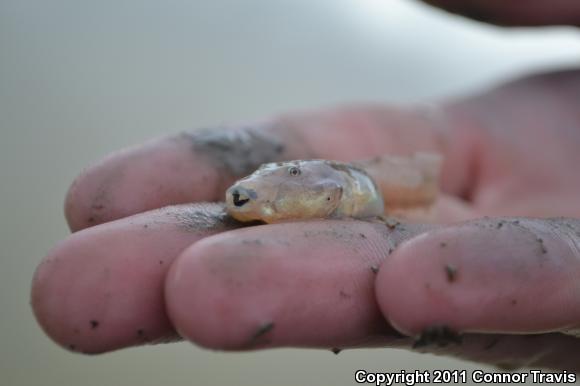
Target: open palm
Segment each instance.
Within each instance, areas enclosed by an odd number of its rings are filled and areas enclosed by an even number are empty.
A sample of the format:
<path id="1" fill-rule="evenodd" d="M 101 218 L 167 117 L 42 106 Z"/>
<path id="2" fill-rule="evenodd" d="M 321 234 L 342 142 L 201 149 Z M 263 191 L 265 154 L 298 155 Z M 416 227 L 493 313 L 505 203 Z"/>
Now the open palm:
<path id="1" fill-rule="evenodd" d="M 578 369 L 575 357 L 580 350 L 580 341 L 571 335 L 580 327 L 580 299 L 576 282 L 580 269 L 580 220 L 580 175 L 575 167 L 580 164 L 580 71 L 569 71 L 520 80 L 476 97 L 427 108 L 348 107 L 330 111 L 290 115 L 251 125 L 183 134 L 158 140 L 114 154 L 84 172 L 73 184 L 66 201 L 66 216 L 74 233 L 52 250 L 36 272 L 31 301 L 39 322 L 53 339 L 75 351 L 103 352 L 146 342 L 175 339 L 178 335 L 204 346 L 223 349 L 246 349 L 281 346 L 336 348 L 371 346 L 415 347 L 506 366 L 530 365 Z M 237 178 L 266 161 L 311 158 L 351 160 L 387 153 L 404 154 L 425 150 L 440 152 L 445 156 L 437 225 L 406 224 L 397 226 L 350 220 L 326 220 L 243 227 L 224 216 L 221 205 L 198 203 L 222 201 L 225 188 Z"/>

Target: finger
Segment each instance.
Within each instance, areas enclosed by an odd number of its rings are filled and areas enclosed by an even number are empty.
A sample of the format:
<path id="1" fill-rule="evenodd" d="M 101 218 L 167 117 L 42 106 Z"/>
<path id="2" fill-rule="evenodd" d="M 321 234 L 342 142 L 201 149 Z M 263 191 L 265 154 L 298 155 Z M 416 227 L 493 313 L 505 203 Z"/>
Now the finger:
<path id="1" fill-rule="evenodd" d="M 502 370 L 513 370 L 524 367 L 535 369 L 555 369 L 574 372 L 580 370 L 578 359 L 580 352 L 580 339 L 557 333 L 516 335 L 502 334 L 484 334 L 468 333 L 461 336 L 460 341 L 456 342 L 434 341 L 424 345 L 413 344 L 402 348 L 409 348 L 417 352 L 451 356 L 464 360 L 472 361 L 498 367 Z"/>
<path id="2" fill-rule="evenodd" d="M 468 180 L 470 164 L 468 160 L 470 146 L 464 143 L 474 138 L 465 129 L 453 134 L 453 141 L 449 141 L 451 126 L 434 110 L 396 110 L 374 107 L 365 107 L 287 116 L 259 124 L 211 130 L 203 130 L 157 140 L 113 154 L 98 164 L 86 170 L 75 180 L 67 196 L 65 210 L 67 219 L 72 230 L 76 230 L 133 214 L 167 205 L 195 201 L 222 201 L 225 188 L 237 178 L 249 174 L 264 162 L 293 159 L 323 158 L 349 161 L 386 153 L 407 154 L 417 151 L 433 151 L 443 153 L 449 161 L 444 164 L 443 185 L 454 191 L 464 190 L 464 182 Z"/>
<path id="3" fill-rule="evenodd" d="M 377 298 L 383 313 L 393 326 L 406 335 L 418 336 L 433 326 L 444 326 L 451 331 L 459 333 L 474 332 L 483 333 L 532 334 L 551 332 L 572 333 L 580 327 L 580 283 L 578 279 L 580 272 L 580 221 L 563 219 L 548 220 L 524 219 L 488 219 L 475 221 L 426 233 L 402 245 L 383 265 L 376 283 Z"/>
<path id="4" fill-rule="evenodd" d="M 178 337 L 165 314 L 163 295 L 163 283 L 166 273 L 174 258 L 190 244 L 210 234 L 239 226 L 223 217 L 222 206 L 215 204 L 196 204 L 176 207 L 170 207 L 105 224 L 73 234 L 53 249 L 38 267 L 33 280 L 31 302 L 36 318 L 46 333 L 59 344 L 72 350 L 87 353 L 96 353 L 128 346 L 172 339 Z"/>
<path id="5" fill-rule="evenodd" d="M 374 282 L 379 265 L 400 242 L 425 229 L 422 225 L 392 225 L 355 221 L 328 220 L 258 226 L 215 235 L 193 245 L 181 254 L 168 273 L 165 290 L 167 310 L 172 322 L 181 335 L 195 343 L 210 348 L 235 350 L 282 346 L 337 348 L 391 344 L 401 339 L 384 320 L 379 311 L 374 295 Z"/>
<path id="6" fill-rule="evenodd" d="M 482 215 L 475 206 L 459 198 L 445 194 L 441 194 L 435 204 L 434 209 L 437 216 L 437 223 L 443 224 L 447 224 L 460 222 L 474 219 L 482 217 Z"/>
<path id="7" fill-rule="evenodd" d="M 529 0 L 525 2 L 496 0 L 424 0 L 425 2 L 447 10 L 479 21 L 496 24 L 510 26 L 562 25 L 580 25 L 580 6 L 576 0 Z"/>
<path id="8" fill-rule="evenodd" d="M 385 345 L 402 348 L 411 348 L 414 340 L 396 334 L 377 312 L 377 305 L 372 289 L 376 267 L 398 244 L 403 246 L 428 229 L 420 226 L 399 225 L 394 227 L 355 221 L 320 221 L 303 223 L 290 223 L 248 228 L 220 234 L 204 239 L 183 252 L 169 272 L 166 284 L 166 300 L 169 316 L 182 336 L 205 347 L 234 350 L 284 346 L 318 347 L 331 348 L 336 354 L 341 348 Z M 415 347 L 419 351 L 456 356 L 505 368 L 528 366 L 568 369 L 576 369 L 575 359 L 579 349 L 578 339 L 559 334 L 542 334 L 530 336 L 468 333 L 463 338 L 461 345 Z"/>
<path id="9" fill-rule="evenodd" d="M 420 208 L 416 210 L 410 209 L 406 209 L 402 211 L 401 215 L 405 222 L 432 224 L 452 224 L 482 217 L 477 208 L 462 199 L 446 194 L 440 194 L 432 207 L 426 210 Z"/>

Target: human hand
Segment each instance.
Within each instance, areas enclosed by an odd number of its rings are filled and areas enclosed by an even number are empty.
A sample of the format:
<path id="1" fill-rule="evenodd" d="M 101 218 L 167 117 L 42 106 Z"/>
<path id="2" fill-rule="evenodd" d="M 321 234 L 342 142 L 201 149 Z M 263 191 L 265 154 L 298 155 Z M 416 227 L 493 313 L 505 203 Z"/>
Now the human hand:
<path id="1" fill-rule="evenodd" d="M 66 214 L 74 233 L 52 250 L 37 270 L 32 288 L 32 305 L 42 327 L 57 342 L 79 352 L 98 353 L 142 343 L 174 339 L 178 334 L 205 347 L 236 350 L 282 346 L 341 348 L 364 346 L 410 347 L 430 343 L 417 349 L 448 354 L 486 363 L 577 369 L 578 339 L 560 332 L 580 327 L 580 301 L 576 298 L 580 232 L 580 178 L 574 167 L 580 160 L 579 70 L 524 79 L 474 98 L 443 105 L 441 109 L 389 109 L 382 107 L 362 107 L 302 115 L 291 115 L 240 130 L 257 134 L 230 134 L 234 147 L 205 134 L 182 135 L 159 140 L 112 155 L 77 178 L 67 197 Z M 257 163 L 279 159 L 315 157 L 348 160 L 388 153 L 404 154 L 416 151 L 436 151 L 445 155 L 442 179 L 443 198 L 438 205 L 440 225 L 406 225 L 392 228 L 376 223 L 333 220 L 289 223 L 233 229 L 239 226 L 221 215 L 221 208 L 214 204 L 189 204 L 153 210 L 170 204 L 221 200 L 226 186 Z M 515 219 L 508 216 L 567 216 L 560 220 Z M 452 225 L 442 223 L 484 216 L 505 216 Z M 249 155 L 250 146 L 240 145 L 240 135 L 261 150 Z M 462 333 L 462 344 L 443 345 L 442 337 L 454 342 L 456 333 Z"/>

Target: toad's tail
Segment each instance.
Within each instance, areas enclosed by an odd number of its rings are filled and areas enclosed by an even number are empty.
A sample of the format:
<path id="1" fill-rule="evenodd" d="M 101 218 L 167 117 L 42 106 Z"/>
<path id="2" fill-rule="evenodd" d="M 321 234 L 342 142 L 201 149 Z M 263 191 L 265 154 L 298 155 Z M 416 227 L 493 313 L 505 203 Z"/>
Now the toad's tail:
<path id="1" fill-rule="evenodd" d="M 422 209 L 427 209 L 431 208 L 437 197 L 439 190 L 439 180 L 443 159 L 440 154 L 420 152 L 408 157 L 385 155 L 368 160 L 357 162 L 375 181 L 382 193 L 386 214 L 396 213 L 407 210 Z"/>

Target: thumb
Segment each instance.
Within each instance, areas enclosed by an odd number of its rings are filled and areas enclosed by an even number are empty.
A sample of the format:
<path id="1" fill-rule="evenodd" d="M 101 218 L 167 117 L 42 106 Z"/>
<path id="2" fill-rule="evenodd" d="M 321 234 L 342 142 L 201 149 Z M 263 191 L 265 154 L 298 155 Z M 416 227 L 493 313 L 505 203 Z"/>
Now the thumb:
<path id="1" fill-rule="evenodd" d="M 580 328 L 580 237 L 580 220 L 559 219 L 482 219 L 432 231 L 413 238 L 401 245 L 381 267 L 375 287 L 377 299 L 382 313 L 394 327 L 404 334 L 418 336 L 436 326 L 444 326 L 446 331 L 480 333 L 526 334 L 557 332 L 574 334 L 574 330 Z"/>

